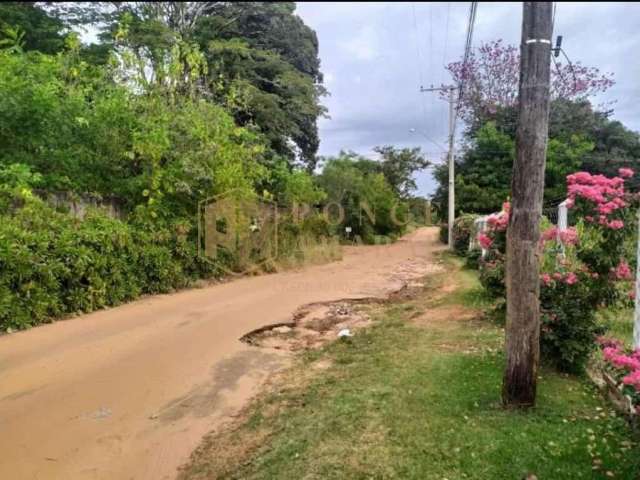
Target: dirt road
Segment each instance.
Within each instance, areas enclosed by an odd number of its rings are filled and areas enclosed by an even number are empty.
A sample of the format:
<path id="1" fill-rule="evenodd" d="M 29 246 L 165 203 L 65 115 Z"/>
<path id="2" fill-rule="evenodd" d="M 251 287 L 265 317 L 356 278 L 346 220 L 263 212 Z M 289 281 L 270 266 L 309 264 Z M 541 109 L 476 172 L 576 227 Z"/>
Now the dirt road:
<path id="1" fill-rule="evenodd" d="M 296 309 L 307 303 L 386 295 L 410 279 L 426 273 L 437 236 L 436 229 L 420 229 L 392 246 L 346 247 L 342 261 L 291 272 L 247 278 L 210 287 L 143 299 L 133 303 L 0 338 L 0 478 L 13 480 L 32 479 L 171 479 L 206 432 L 236 413 L 257 390 L 267 375 L 287 362 L 283 354 L 248 346 L 238 340 L 242 335 L 261 326 L 289 320 Z"/>

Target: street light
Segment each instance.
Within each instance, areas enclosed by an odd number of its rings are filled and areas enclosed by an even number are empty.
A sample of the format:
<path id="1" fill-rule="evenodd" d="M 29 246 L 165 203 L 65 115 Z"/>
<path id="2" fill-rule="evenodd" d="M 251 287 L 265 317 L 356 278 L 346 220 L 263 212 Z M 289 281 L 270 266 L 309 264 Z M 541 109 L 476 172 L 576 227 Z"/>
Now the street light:
<path id="1" fill-rule="evenodd" d="M 421 131 L 417 130 L 414 128 L 410 128 L 408 133 L 417 133 L 424 137 L 424 138 L 438 147 L 441 151 L 446 152 L 447 150 L 439 143 L 432 139 L 424 133 Z"/>

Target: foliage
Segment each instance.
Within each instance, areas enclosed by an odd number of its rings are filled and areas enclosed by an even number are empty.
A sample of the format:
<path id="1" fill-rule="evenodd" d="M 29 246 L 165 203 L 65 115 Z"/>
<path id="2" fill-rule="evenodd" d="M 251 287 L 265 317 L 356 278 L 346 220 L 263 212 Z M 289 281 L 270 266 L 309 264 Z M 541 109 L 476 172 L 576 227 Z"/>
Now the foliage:
<path id="1" fill-rule="evenodd" d="M 208 44 L 207 55 L 212 81 L 212 94 L 216 101 L 226 104 L 238 122 L 243 125 L 255 125 L 265 134 L 275 152 L 288 158 L 292 163 L 296 156 L 296 151 L 292 149 L 290 139 L 296 144 L 308 169 L 312 171 L 315 164 L 315 155 L 319 142 L 315 120 L 326 111 L 320 104 L 320 97 L 325 91 L 314 83 L 311 77 L 299 71 L 276 52 L 252 48 L 243 40 L 235 38 L 228 40 L 213 40 Z"/>
<path id="2" fill-rule="evenodd" d="M 465 256 L 469 250 L 470 240 L 474 234 L 475 230 L 475 226 L 474 222 L 478 215 L 466 214 L 456 218 L 453 227 L 453 249 L 458 255 Z"/>
<path id="3" fill-rule="evenodd" d="M 625 348 L 622 342 L 615 339 L 610 339 L 603 337 L 599 337 L 598 343 L 602 349 L 602 354 L 607 370 L 617 382 L 623 392 L 631 398 L 637 412 L 640 413 L 640 349 L 633 350 Z"/>
<path id="4" fill-rule="evenodd" d="M 504 45 L 500 40 L 483 45 L 473 53 L 467 64 L 460 61 L 450 64 L 448 68 L 455 80 L 464 82 L 460 112 L 466 124 L 464 148 L 456 160 L 456 209 L 460 212 L 489 213 L 498 210 L 500 204 L 509 194 L 518 116 L 517 107 L 519 56 L 516 47 Z M 640 134 L 626 128 L 620 122 L 609 119 L 613 110 L 598 111 L 590 103 L 589 99 L 613 86 L 613 75 L 591 67 L 586 67 L 575 62 L 572 70 L 566 63 L 552 69 L 552 99 L 550 107 L 549 132 L 546 167 L 544 200 L 546 205 L 556 205 L 565 198 L 564 178 L 568 173 L 579 170 L 615 177 L 620 167 L 635 167 L 640 159 Z M 448 175 L 446 165 L 435 169 L 435 177 L 439 185 L 433 200 L 445 208 L 448 202 Z M 640 189 L 640 179 L 633 179 L 627 187 L 636 191 Z"/>
<path id="5" fill-rule="evenodd" d="M 187 285 L 190 280 L 200 276 L 214 273 L 209 266 L 198 262 L 193 245 L 176 229 L 142 229 L 135 225 L 110 218 L 97 211 L 90 213 L 82 222 L 67 214 L 56 211 L 31 193 L 29 185 L 39 178 L 22 165 L 0 170 L 0 176 L 3 180 L 3 199 L 10 195 L 16 207 L 1 214 L 0 229 L 0 329 L 20 329 L 36 325 L 63 316 L 115 305 L 136 298 L 142 294 L 165 292 Z"/>
<path id="6" fill-rule="evenodd" d="M 187 95 L 173 96 L 173 101 L 168 101 L 166 90 L 152 90 L 146 95 L 135 95 L 124 87 L 112 83 L 102 71 L 78 59 L 72 50 L 68 54 L 52 57 L 34 53 L 23 55 L 0 54 L 0 118 L 4 127 L 0 133 L 0 165 L 24 163 L 43 176 L 42 187 L 48 190 L 114 195 L 125 200 L 129 211 L 140 205 L 168 219 L 192 217 L 199 200 L 232 188 L 250 190 L 268 174 L 259 161 L 266 150 L 260 135 L 236 126 L 232 118 L 220 107 Z"/>
<path id="7" fill-rule="evenodd" d="M 468 59 L 450 63 L 447 67 L 455 83 L 465 85 L 459 109 L 464 118 L 471 123 L 491 116 L 498 108 L 513 106 L 517 104 L 520 58 L 517 46 L 503 44 L 502 39 L 485 43 L 470 53 Z M 551 70 L 551 95 L 553 99 L 560 98 L 570 100 L 584 99 L 605 91 L 614 85 L 613 74 L 601 73 L 598 68 L 583 66 L 580 62 L 568 63 L 556 62 L 556 68 Z"/>
<path id="8" fill-rule="evenodd" d="M 541 269 L 540 307 L 541 311 L 541 348 L 544 357 L 563 371 L 577 372 L 582 370 L 595 346 L 595 338 L 603 332 L 596 319 L 597 308 L 615 304 L 628 298 L 631 269 L 624 259 L 632 257 L 627 239 L 633 235 L 630 207 L 636 198 L 625 191 L 625 179 L 634 175 L 632 170 L 622 169 L 619 177 L 610 178 L 583 172 L 568 175 L 567 180 L 570 206 L 579 220 L 576 226 L 563 231 L 543 225 L 540 245 Z M 494 295 L 504 297 L 504 272 L 505 236 L 507 212 L 489 223 L 489 230 L 479 236 L 479 242 L 489 249 L 488 257 L 481 264 L 481 281 L 487 290 Z"/>
<path id="9" fill-rule="evenodd" d="M 597 337 L 603 333 L 595 318 L 594 285 L 589 274 L 582 272 L 575 273 L 565 267 L 554 273 L 554 279 L 548 282 L 543 281 L 540 294 L 541 316 L 541 349 L 543 358 L 551 362 L 562 371 L 573 372 L 577 373 L 581 372 L 595 346 L 594 342 Z"/>
<path id="10" fill-rule="evenodd" d="M 489 213 L 499 211 L 501 204 L 510 194 L 512 168 L 515 152 L 515 140 L 500 130 L 500 126 L 493 122 L 488 122 L 477 130 L 463 156 L 456 165 L 456 210 L 460 212 Z M 566 139 L 550 139 L 547 151 L 544 197 L 546 202 L 558 201 L 566 197 L 565 177 L 580 167 L 584 155 L 593 149 L 593 143 L 576 134 Z M 448 202 L 448 171 L 445 165 L 435 170 L 435 177 L 439 184 L 434 199 L 446 206 Z"/>
<path id="11" fill-rule="evenodd" d="M 118 52 L 126 51 L 135 57 L 139 73 L 147 73 L 149 81 L 162 86 L 167 64 L 167 53 L 179 43 L 206 54 L 206 70 L 184 69 L 198 78 L 198 87 L 210 101 L 226 106 L 240 125 L 258 129 L 266 136 L 273 151 L 293 162 L 299 159 L 312 172 L 319 143 L 317 119 L 326 112 L 319 99 L 326 93 L 322 85 L 317 36 L 295 13 L 295 2 L 116 2 L 95 2 L 90 5 L 73 8 L 61 17 L 78 17 L 81 24 L 97 26 L 101 31 L 101 45 Z"/>
<path id="12" fill-rule="evenodd" d="M 327 193 L 327 210 L 331 213 L 333 223 L 342 230 L 343 225 L 353 228 L 350 236 L 358 236 L 366 243 L 375 243 L 375 235 L 394 236 L 403 232 L 408 219 L 408 206 L 396 195 L 383 174 L 379 173 L 377 163 L 350 153 L 343 153 L 338 157 L 325 159 L 325 164 L 322 172 L 318 178 L 318 183 Z M 336 217 L 336 210 L 342 213 L 343 219 Z"/>
<path id="13" fill-rule="evenodd" d="M 400 149 L 392 146 L 380 146 L 372 149 L 380 155 L 379 170 L 384 176 L 396 195 L 401 198 L 408 198 L 417 188 L 414 176 L 415 173 L 426 168 L 431 164 L 421 153 L 420 148 L 404 148 Z"/>
<path id="14" fill-rule="evenodd" d="M 326 199 L 326 193 L 314 182 L 314 178 L 307 172 L 303 170 L 295 168 L 290 168 L 286 162 L 282 161 L 269 171 L 269 184 L 271 191 L 278 193 L 278 204 L 288 207 L 292 207 L 296 204 L 301 204 L 309 206 L 317 205 Z"/>
<path id="15" fill-rule="evenodd" d="M 0 7 L 0 45 L 16 44 L 15 41 L 19 39 L 16 34 L 20 31 L 20 48 L 25 51 L 37 50 L 43 53 L 53 54 L 61 51 L 65 45 L 63 32 L 65 25 L 61 19 L 48 13 L 42 6 L 34 2 L 1 2 Z"/>
<path id="16" fill-rule="evenodd" d="M 441 243 L 446 244 L 448 243 L 448 224 L 442 223 L 439 227 L 439 239 Z"/>

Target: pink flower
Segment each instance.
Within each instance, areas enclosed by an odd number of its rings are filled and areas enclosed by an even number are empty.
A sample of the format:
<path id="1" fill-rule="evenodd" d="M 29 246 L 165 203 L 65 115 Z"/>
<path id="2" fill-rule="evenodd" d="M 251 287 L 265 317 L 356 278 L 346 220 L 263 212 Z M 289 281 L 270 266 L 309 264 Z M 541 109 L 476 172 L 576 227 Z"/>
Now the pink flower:
<path id="1" fill-rule="evenodd" d="M 612 345 L 614 346 L 608 346 L 603 348 L 603 356 L 606 361 L 610 363 L 612 363 L 615 358 L 620 354 L 620 347 L 616 345 Z"/>
<path id="2" fill-rule="evenodd" d="M 640 370 L 636 370 L 623 378 L 622 381 L 625 385 L 629 385 L 634 387 L 638 393 L 639 391 L 640 393 Z"/>
<path id="3" fill-rule="evenodd" d="M 553 277 L 554 279 L 559 281 L 563 279 L 563 277 L 562 273 L 558 272 L 555 272 L 553 275 Z"/>
<path id="4" fill-rule="evenodd" d="M 608 222 L 607 226 L 612 229 L 616 230 L 621 229 L 624 227 L 624 222 L 621 220 L 613 220 L 609 222 Z"/>
<path id="5" fill-rule="evenodd" d="M 631 356 L 622 354 L 612 354 L 610 362 L 615 366 L 619 368 L 625 369 L 632 372 L 635 371 L 640 370 L 640 360 Z"/>
<path id="6" fill-rule="evenodd" d="M 552 277 L 547 273 L 545 273 L 540 276 L 541 280 L 544 285 L 547 286 L 552 283 Z"/>
<path id="7" fill-rule="evenodd" d="M 575 227 L 570 227 L 565 230 L 560 230 L 560 238 L 563 244 L 568 245 L 574 245 L 578 243 L 578 235 Z"/>
<path id="8" fill-rule="evenodd" d="M 631 270 L 627 262 L 622 259 L 617 266 L 614 271 L 615 278 L 619 280 L 628 280 L 632 278 Z"/>
<path id="9" fill-rule="evenodd" d="M 556 240 L 558 231 L 556 226 L 551 226 L 543 232 L 542 231 L 541 237 L 541 241 L 545 242 L 550 241 Z"/>
<path id="10" fill-rule="evenodd" d="M 566 284 L 571 285 L 572 285 L 578 282 L 578 278 L 576 274 L 572 272 L 568 273 L 564 280 Z"/>
<path id="11" fill-rule="evenodd" d="M 477 239 L 479 243 L 483 249 L 488 250 L 491 246 L 493 242 L 493 241 L 490 237 L 483 233 L 480 233 L 477 235 Z"/>
<path id="12" fill-rule="evenodd" d="M 625 178 L 629 178 L 633 177 L 634 173 L 634 172 L 632 169 L 628 168 L 621 168 L 618 170 L 619 176 Z"/>

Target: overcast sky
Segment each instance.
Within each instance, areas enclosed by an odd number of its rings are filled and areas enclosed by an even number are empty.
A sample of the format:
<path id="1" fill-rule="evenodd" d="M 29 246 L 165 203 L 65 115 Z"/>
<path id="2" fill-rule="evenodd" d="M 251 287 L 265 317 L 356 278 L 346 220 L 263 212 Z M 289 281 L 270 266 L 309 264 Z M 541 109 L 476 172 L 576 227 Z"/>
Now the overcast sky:
<path id="1" fill-rule="evenodd" d="M 320 155 L 333 155 L 346 148 L 369 156 L 375 145 L 420 146 L 433 157 L 441 158 L 441 151 L 437 145 L 445 146 L 447 131 L 447 104 L 432 93 L 419 93 L 419 86 L 445 83 L 451 81 L 443 65 L 460 58 L 464 50 L 469 3 L 413 3 L 407 2 L 371 3 L 345 3 L 299 2 L 297 12 L 306 23 L 317 32 L 326 87 L 332 94 L 324 99 L 331 118 L 320 120 Z M 554 35 L 564 35 L 563 47 L 571 59 L 615 74 L 616 85 L 600 98 L 595 103 L 615 100 L 615 117 L 634 130 L 640 130 L 640 64 L 638 53 L 640 46 L 640 3 L 557 3 Z M 501 38 L 508 43 L 519 45 L 522 14 L 522 3 L 482 3 L 478 6 L 473 45 L 478 47 L 482 42 Z M 431 174 L 427 171 L 418 175 L 419 194 L 425 195 L 433 192 L 435 187 Z"/>

